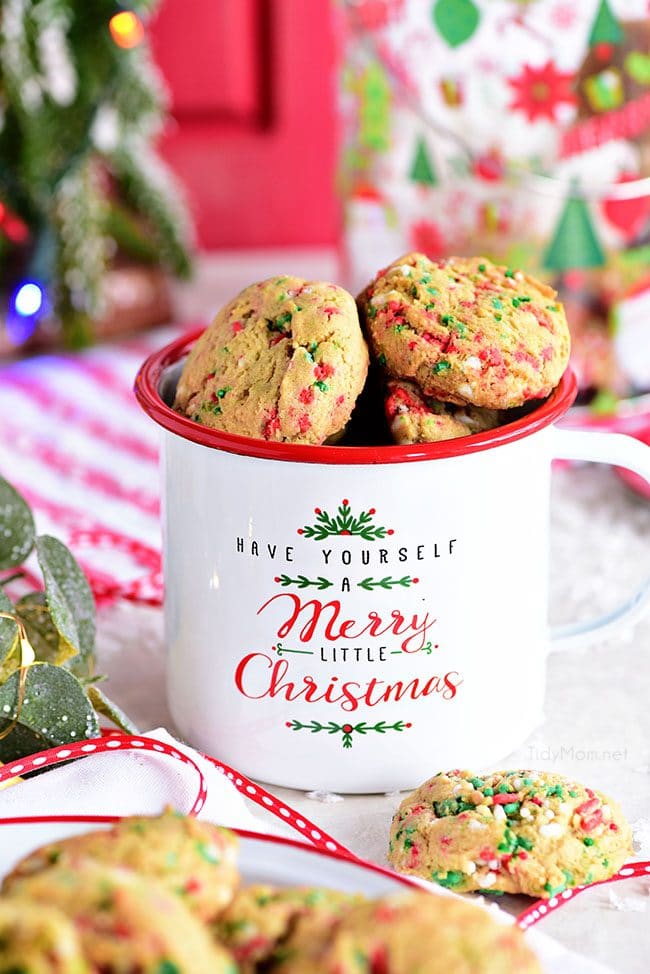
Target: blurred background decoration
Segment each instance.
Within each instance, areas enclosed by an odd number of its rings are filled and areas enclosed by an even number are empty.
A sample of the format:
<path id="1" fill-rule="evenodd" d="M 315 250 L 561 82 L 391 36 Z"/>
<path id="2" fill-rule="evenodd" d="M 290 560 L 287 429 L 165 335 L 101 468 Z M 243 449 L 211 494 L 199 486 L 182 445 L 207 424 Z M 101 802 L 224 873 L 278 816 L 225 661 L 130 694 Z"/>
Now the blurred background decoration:
<path id="1" fill-rule="evenodd" d="M 167 320 L 171 310 L 162 268 L 183 276 L 189 272 L 186 219 L 177 188 L 152 146 L 163 119 L 163 89 L 150 57 L 142 15 L 151 13 L 153 2 L 133 2 L 126 11 L 110 0 L 2 0 L 0 11 L 0 249 L 6 346 L 23 345 L 40 325 L 42 338 L 53 332 L 71 346 L 85 345 L 97 331 L 101 335 Z"/>
<path id="2" fill-rule="evenodd" d="M 218 300 L 244 283 L 289 260 L 299 270 L 301 255 L 327 252 L 343 257 L 337 279 L 354 291 L 398 253 L 418 248 L 433 257 L 451 253 L 480 253 L 541 275 L 559 289 L 568 309 L 583 399 L 602 412 L 612 411 L 620 398 L 650 390 L 650 15 L 647 0 L 245 0 L 161 0 L 157 3 L 66 0 L 1 0 L 0 238 L 6 323 L 0 345 L 21 344 L 33 328 L 62 328 L 68 342 L 80 343 L 93 332 L 123 331 L 172 316 L 164 270 L 183 275 L 189 266 L 181 197 L 187 200 L 199 253 L 196 307 L 207 317 L 215 308 L 206 302 L 211 272 Z M 171 184 L 160 159 L 168 164 L 184 191 Z M 165 114 L 159 70 L 168 92 Z"/>
<path id="3" fill-rule="evenodd" d="M 566 304 L 573 335 L 573 362 L 579 374 L 583 397 L 596 411 L 611 412 L 620 397 L 650 389 L 650 24 L 647 0 L 435 0 L 348 0 L 342 78 L 342 171 L 346 219 L 345 245 L 352 287 L 360 287 L 376 267 L 413 248 L 435 257 L 451 253 L 480 254 L 539 275 L 555 286 Z"/>

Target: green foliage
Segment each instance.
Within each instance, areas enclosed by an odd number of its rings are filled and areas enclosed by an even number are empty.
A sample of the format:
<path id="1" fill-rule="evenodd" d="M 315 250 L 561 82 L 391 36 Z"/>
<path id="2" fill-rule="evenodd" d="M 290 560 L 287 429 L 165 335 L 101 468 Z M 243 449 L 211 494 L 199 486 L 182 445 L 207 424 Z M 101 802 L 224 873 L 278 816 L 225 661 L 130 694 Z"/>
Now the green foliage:
<path id="1" fill-rule="evenodd" d="M 91 335 L 91 320 L 102 311 L 102 288 L 107 255 L 115 245 L 106 216 L 108 198 L 116 193 L 127 199 L 146 224 L 146 229 L 157 246 L 157 262 L 179 274 L 188 273 L 187 226 L 175 184 L 151 147 L 164 115 L 164 93 L 145 41 L 130 50 L 115 45 L 109 30 L 109 19 L 121 8 L 112 0 L 79 3 L 72 0 L 3 0 L 0 21 L 0 200 L 29 226 L 31 259 L 23 274 L 43 281 L 71 344 L 83 344 Z M 158 5 L 154 0 L 141 0 L 127 6 L 137 14 L 146 15 Z"/>
<path id="2" fill-rule="evenodd" d="M 0 476 L 0 538 L 10 539 L 22 556 L 5 557 L 0 566 L 11 574 L 0 578 L 0 613 L 8 613 L 12 619 L 0 617 L 0 761 L 11 761 L 41 749 L 98 735 L 98 714 L 106 717 L 123 730 L 133 732 L 134 728 L 126 715 L 97 688 L 93 674 L 95 658 L 95 605 L 87 579 L 71 552 L 57 539 L 48 535 L 36 536 L 32 514 L 23 498 Z M 14 605 L 2 587 L 22 572 L 17 571 L 35 546 L 45 591 L 25 594 Z M 36 662 L 24 658 L 23 631 Z M 21 672 L 25 679 L 23 700 L 20 693 Z"/>

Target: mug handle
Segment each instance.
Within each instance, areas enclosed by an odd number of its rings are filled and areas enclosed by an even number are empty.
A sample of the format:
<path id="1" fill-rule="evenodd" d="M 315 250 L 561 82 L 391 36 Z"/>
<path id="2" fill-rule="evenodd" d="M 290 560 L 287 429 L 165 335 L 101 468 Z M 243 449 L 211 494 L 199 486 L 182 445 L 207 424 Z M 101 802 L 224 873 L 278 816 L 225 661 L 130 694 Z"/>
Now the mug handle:
<path id="1" fill-rule="evenodd" d="M 631 436 L 620 433 L 560 429 L 553 428 L 552 455 L 553 459 L 562 459 L 605 463 L 626 468 L 642 476 L 650 483 L 650 447 Z M 650 600 L 650 576 L 648 576 L 638 590 L 625 602 L 608 613 L 594 619 L 552 628 L 550 635 L 550 650 L 581 648 L 593 640 L 595 636 L 603 637 L 619 627 L 621 623 L 631 624 L 643 615 Z"/>

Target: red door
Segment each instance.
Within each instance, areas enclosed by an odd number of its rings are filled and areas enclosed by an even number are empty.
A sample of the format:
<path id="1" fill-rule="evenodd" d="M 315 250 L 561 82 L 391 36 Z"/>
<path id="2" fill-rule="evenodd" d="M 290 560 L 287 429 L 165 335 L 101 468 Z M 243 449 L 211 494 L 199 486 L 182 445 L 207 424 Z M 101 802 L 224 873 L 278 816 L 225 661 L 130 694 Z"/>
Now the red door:
<path id="1" fill-rule="evenodd" d="M 164 0 L 150 27 L 154 54 L 170 89 L 172 118 L 162 141 L 162 152 L 185 185 L 201 243 L 204 248 L 293 244 L 332 244 L 337 238 L 339 218 L 334 189 L 336 141 L 335 108 L 334 31 L 330 0 Z"/>

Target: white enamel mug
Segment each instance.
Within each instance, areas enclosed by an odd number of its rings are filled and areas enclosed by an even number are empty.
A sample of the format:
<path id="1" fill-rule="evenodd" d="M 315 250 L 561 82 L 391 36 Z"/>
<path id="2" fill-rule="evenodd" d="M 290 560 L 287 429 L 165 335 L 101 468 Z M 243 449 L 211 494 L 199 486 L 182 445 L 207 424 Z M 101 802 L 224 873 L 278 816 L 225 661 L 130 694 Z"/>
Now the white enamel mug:
<path id="1" fill-rule="evenodd" d="M 282 786 L 360 793 L 412 788 L 438 769 L 490 767 L 522 744 L 541 718 L 550 634 L 547 622 L 550 470 L 555 457 L 615 463 L 650 479 L 650 448 L 622 434 L 557 430 L 552 424 L 565 414 L 577 394 L 575 378 L 569 370 L 549 399 L 525 418 L 485 433 L 435 444 L 379 447 L 309 446 L 256 440 L 210 430 L 178 414 L 169 406 L 182 361 L 197 333 L 177 341 L 148 359 L 136 380 L 136 393 L 145 411 L 163 428 L 164 567 L 169 704 L 178 730 L 188 741 L 252 777 Z M 650 590 L 649 585 L 609 617 L 562 631 L 560 640 L 572 642 L 601 632 L 640 610 Z M 507 701 L 486 711 L 486 701 Z"/>

